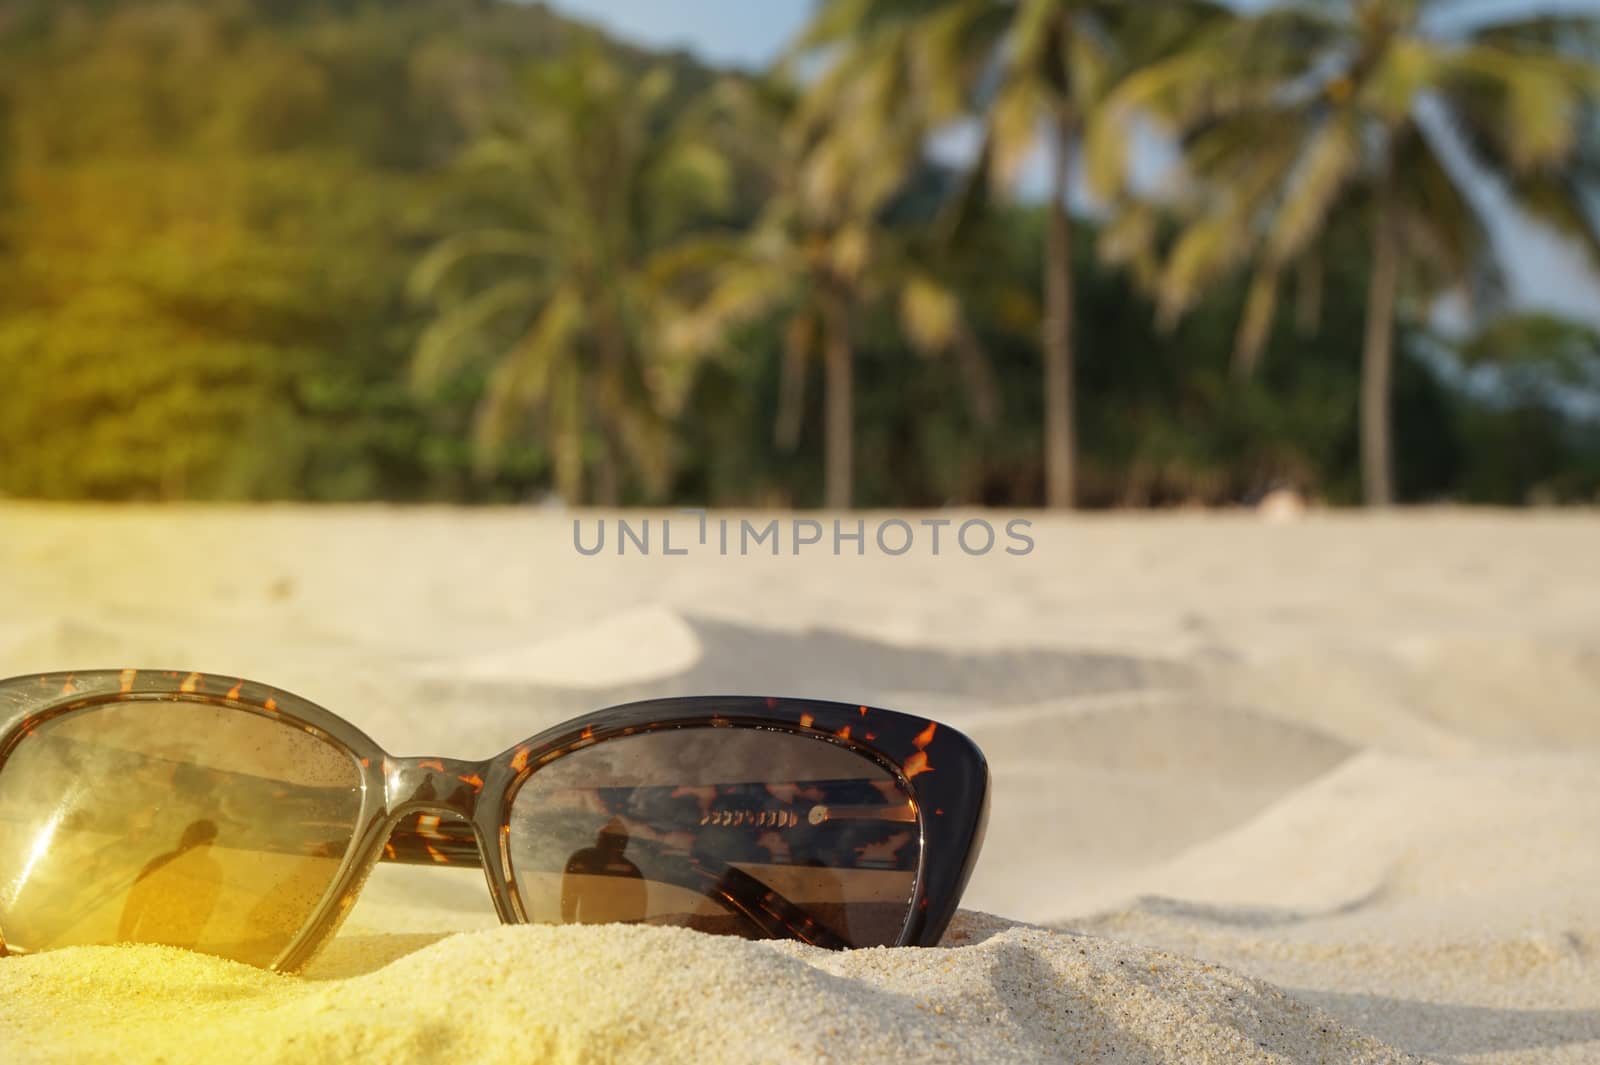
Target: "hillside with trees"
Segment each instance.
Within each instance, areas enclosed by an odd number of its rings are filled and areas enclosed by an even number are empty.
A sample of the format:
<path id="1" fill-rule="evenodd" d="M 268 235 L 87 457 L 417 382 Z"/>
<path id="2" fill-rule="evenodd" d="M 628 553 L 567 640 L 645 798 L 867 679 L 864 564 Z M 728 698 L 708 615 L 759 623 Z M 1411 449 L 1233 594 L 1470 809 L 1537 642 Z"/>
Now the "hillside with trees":
<path id="1" fill-rule="evenodd" d="M 1484 234 L 1411 117 L 1420 93 L 1457 105 L 1464 139 L 1538 215 L 1600 246 L 1582 194 L 1595 171 L 1595 72 L 1571 42 L 1587 25 L 1506 27 L 1469 44 L 1426 44 L 1352 0 L 1347 20 L 1242 19 L 1203 3 L 1150 4 L 1148 19 L 1114 15 L 1122 5 L 1053 4 L 1062 21 L 1010 25 L 984 0 L 929 5 L 823 4 L 791 70 L 757 78 L 620 45 L 539 5 L 468 0 L 0 0 L 0 494 L 63 499 L 514 501 L 554 494 L 573 503 L 845 506 L 1227 504 L 1285 485 L 1327 500 L 1520 502 L 1600 499 L 1600 345 L 1587 329 L 1500 309 Z M 1187 195 L 1150 202 L 1123 180 L 1129 113 L 1168 128 L 1193 180 Z M 1082 163 L 1103 204 L 1089 217 L 1018 198 L 1008 177 L 1053 129 L 1058 191 Z M 977 123 L 983 146 L 969 168 L 936 167 L 922 151 L 929 132 L 960 119 Z M 1433 307 L 1452 291 L 1477 298 L 1467 334 L 1441 332 Z M 1350 70 L 1295 59 L 1300 45 L 1352 59 Z"/>

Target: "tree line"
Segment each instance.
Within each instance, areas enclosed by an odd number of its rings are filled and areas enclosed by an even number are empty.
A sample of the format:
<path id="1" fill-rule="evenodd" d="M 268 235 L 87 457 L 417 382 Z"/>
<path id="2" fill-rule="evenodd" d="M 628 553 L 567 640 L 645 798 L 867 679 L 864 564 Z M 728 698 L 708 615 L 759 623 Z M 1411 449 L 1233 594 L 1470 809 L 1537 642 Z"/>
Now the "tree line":
<path id="1" fill-rule="evenodd" d="M 1249 14 L 1199 0 L 828 0 L 771 72 L 735 75 L 617 45 L 538 6 L 448 0 L 0 3 L 0 373 L 0 492 L 66 498 L 516 499 L 551 493 L 576 503 L 1137 505 L 1239 501 L 1281 485 L 1334 499 L 1592 500 L 1600 490 L 1600 345 L 1583 326 L 1505 310 L 1503 267 L 1459 157 L 1579 247 L 1600 251 L 1590 192 L 1597 162 L 1595 23 L 1573 15 L 1454 24 L 1423 0 L 1280 3 Z M 972 147 L 936 163 L 927 145 L 955 128 Z M 1155 186 L 1142 165 L 1155 153 L 1176 156 L 1175 178 Z"/>

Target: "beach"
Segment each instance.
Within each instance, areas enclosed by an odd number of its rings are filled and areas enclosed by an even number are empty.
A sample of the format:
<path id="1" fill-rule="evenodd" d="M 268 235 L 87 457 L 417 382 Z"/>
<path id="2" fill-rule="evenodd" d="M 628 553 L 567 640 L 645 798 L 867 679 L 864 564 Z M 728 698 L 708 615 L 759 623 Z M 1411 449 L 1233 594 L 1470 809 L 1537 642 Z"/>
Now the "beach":
<path id="1" fill-rule="evenodd" d="M 955 725 L 984 748 L 994 780 L 987 840 L 955 926 L 940 949 L 830 952 L 642 927 L 500 928 L 478 873 L 380 867 L 337 938 L 302 977 L 286 977 L 160 947 L 81 948 L 0 962 L 0 1057 L 7 1061 L 429 1061 L 465 1055 L 476 1061 L 950 1061 L 1578 1063 L 1600 1061 L 1600 513 L 1434 509 L 1366 514 L 1315 511 L 1272 521 L 1247 511 L 1061 517 L 974 512 L 848 515 L 865 533 L 835 553 L 829 514 L 819 544 L 796 546 L 792 515 L 712 515 L 704 539 L 696 515 L 624 513 L 633 528 L 655 521 L 648 549 L 618 539 L 617 515 L 535 508 L 0 506 L 0 675 L 89 668 L 176 668 L 251 678 L 298 693 L 346 717 L 393 753 L 485 758 L 564 718 L 631 699 L 700 693 L 799 695 L 902 709 Z M 951 536 L 965 521 L 987 521 L 1000 533 L 993 549 L 971 554 Z M 874 533 L 897 520 L 916 534 L 905 553 L 889 552 Z M 740 536 L 778 520 L 778 548 Z M 951 520 L 937 555 L 923 520 Z M 1028 551 L 1005 535 L 1011 518 L 1027 521 Z M 585 554 L 601 522 L 610 523 L 605 549 Z"/>

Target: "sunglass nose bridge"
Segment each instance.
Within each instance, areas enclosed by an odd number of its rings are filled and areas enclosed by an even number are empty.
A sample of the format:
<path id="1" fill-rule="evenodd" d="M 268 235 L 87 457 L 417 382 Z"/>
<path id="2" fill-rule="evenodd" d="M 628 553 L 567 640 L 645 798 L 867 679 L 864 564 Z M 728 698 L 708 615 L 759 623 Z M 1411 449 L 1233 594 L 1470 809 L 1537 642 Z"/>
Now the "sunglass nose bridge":
<path id="1" fill-rule="evenodd" d="M 384 764 L 386 803 L 391 813 L 421 809 L 453 813 L 469 820 L 473 817 L 484 786 L 485 763 L 443 758 L 422 758 L 418 759 L 387 759 Z"/>

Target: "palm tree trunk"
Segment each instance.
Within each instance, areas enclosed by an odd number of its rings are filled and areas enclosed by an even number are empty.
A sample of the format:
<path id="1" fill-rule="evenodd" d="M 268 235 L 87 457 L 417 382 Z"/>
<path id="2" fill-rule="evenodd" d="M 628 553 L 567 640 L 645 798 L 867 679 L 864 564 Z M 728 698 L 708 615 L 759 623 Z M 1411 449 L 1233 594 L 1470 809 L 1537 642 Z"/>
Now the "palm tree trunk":
<path id="1" fill-rule="evenodd" d="M 853 356 L 850 334 L 850 316 L 847 294 L 835 290 L 825 300 L 826 328 L 824 363 L 825 379 L 825 504 L 829 509 L 849 509 L 853 500 Z"/>
<path id="2" fill-rule="evenodd" d="M 778 448 L 785 453 L 792 453 L 798 446 L 805 408 L 805 395 L 809 356 L 813 346 L 812 319 L 805 315 L 798 315 L 788 322 L 780 372 L 779 394 L 774 430 L 774 440 Z"/>
<path id="3" fill-rule="evenodd" d="M 622 454 L 618 435 L 614 427 L 607 418 L 606 403 L 602 400 L 592 416 L 594 424 L 599 426 L 600 447 L 593 463 L 589 480 L 590 497 L 583 502 L 606 508 L 616 508 L 621 502 L 621 476 L 620 465 Z"/>
<path id="4" fill-rule="evenodd" d="M 606 433 L 600 455 L 595 463 L 594 498 L 589 500 L 599 507 L 615 507 L 622 502 L 622 485 L 621 464 L 618 460 L 618 447 L 611 433 Z"/>
<path id="5" fill-rule="evenodd" d="M 1302 258 L 1297 272 L 1298 288 L 1296 299 L 1296 325 L 1301 337 L 1314 336 L 1321 328 L 1326 282 L 1323 260 L 1316 251 L 1310 251 Z"/>
<path id="6" fill-rule="evenodd" d="M 977 428 L 986 436 L 993 430 L 1000 417 L 1001 399 L 994 369 L 983 346 L 964 321 L 958 321 L 956 335 L 953 340 L 953 348 L 970 413 Z"/>
<path id="7" fill-rule="evenodd" d="M 601 368 L 592 391 L 594 402 L 593 419 L 600 429 L 601 443 L 592 481 L 593 504 L 612 509 L 621 503 L 623 481 L 629 456 L 621 424 L 629 405 L 628 372 L 628 339 L 620 326 L 621 314 L 615 306 L 601 299 L 594 302 Z"/>
<path id="8" fill-rule="evenodd" d="M 1066 508 L 1075 505 L 1075 473 L 1073 307 L 1072 229 L 1067 200 L 1070 188 L 1074 127 L 1069 117 L 1058 118 L 1053 172 L 1050 192 L 1045 289 L 1046 312 L 1042 345 L 1044 354 L 1045 448 L 1045 502 L 1051 508 Z"/>
<path id="9" fill-rule="evenodd" d="M 1400 253 L 1391 191 L 1386 184 L 1380 189 L 1366 322 L 1361 390 L 1360 431 L 1363 485 L 1366 504 L 1374 508 L 1393 503 L 1393 478 L 1391 408 L 1393 350 Z"/>

